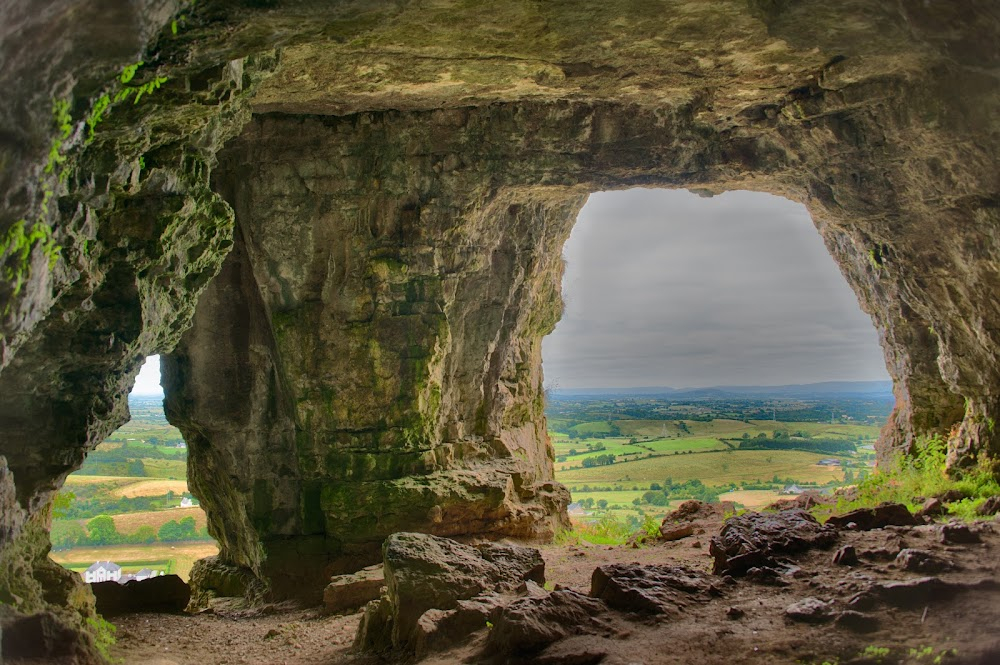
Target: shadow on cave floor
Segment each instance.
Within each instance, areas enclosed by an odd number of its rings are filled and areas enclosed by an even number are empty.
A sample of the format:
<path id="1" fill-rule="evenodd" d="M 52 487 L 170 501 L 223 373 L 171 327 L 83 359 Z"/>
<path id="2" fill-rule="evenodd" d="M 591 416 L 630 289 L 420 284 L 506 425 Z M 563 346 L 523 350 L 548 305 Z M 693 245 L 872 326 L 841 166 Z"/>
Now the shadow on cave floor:
<path id="1" fill-rule="evenodd" d="M 841 528 L 834 544 L 787 556 L 785 575 L 711 576 L 710 538 L 721 528 L 721 514 L 694 521 L 691 535 L 637 546 L 557 545 L 541 547 L 546 564 L 546 588 L 569 588 L 588 594 L 594 569 L 611 564 L 682 565 L 706 575 L 711 584 L 708 594 L 677 605 L 677 612 L 656 616 L 615 609 L 605 618 L 611 629 L 601 635 L 579 633 L 553 643 L 540 653 L 501 661 L 513 663 L 602 663 L 612 665 L 667 663 L 806 663 L 870 664 L 881 663 L 1000 663 L 1000 526 L 995 519 L 981 521 L 971 528 L 979 542 L 961 542 L 964 537 L 946 536 L 944 525 L 892 526 L 865 531 Z M 328 616 L 320 610 L 270 605 L 252 615 L 206 612 L 196 615 L 134 615 L 118 618 L 119 641 L 113 652 L 127 663 L 166 665 L 258 663 L 295 664 L 400 662 L 400 658 L 381 661 L 351 655 L 350 648 L 362 614 Z M 487 662 L 482 651 L 492 627 L 485 625 L 455 648 L 429 656 L 424 663 Z M 853 547 L 858 559 L 849 565 L 833 563 L 843 547 Z"/>

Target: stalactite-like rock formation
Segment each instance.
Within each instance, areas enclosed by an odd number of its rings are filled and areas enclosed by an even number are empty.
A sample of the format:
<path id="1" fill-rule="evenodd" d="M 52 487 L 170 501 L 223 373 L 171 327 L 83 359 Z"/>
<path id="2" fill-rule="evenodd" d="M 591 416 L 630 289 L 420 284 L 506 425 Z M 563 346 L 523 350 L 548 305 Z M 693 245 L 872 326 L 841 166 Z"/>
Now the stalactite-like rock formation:
<path id="1" fill-rule="evenodd" d="M 167 410 L 191 444 L 191 484 L 206 507 L 225 562 L 250 570 L 284 594 L 323 574 L 369 558 L 383 536 L 401 528 L 453 535 L 544 537 L 561 521 L 566 492 L 554 484 L 542 413 L 540 340 L 559 317 L 560 246 L 586 193 L 601 189 L 647 186 L 767 190 L 803 202 L 879 332 L 899 401 L 880 444 L 882 455 L 909 450 L 918 435 L 944 434 L 954 469 L 1000 459 L 997 286 L 1000 21 L 992 1 L 954 3 L 667 0 L 659 4 L 499 2 L 488 9 L 451 3 L 200 2 L 169 23 L 183 2 L 105 3 L 125 29 L 104 34 L 69 1 L 51 0 L 37 13 L 23 0 L 3 9 L 14 38 L 2 43 L 8 94 L 2 106 L 0 246 L 0 459 L 0 560 L 34 548 L 17 548 L 26 524 L 44 520 L 51 494 L 97 443 L 127 417 L 124 395 L 144 355 L 166 353 Z M 135 85 L 167 80 L 140 104 L 118 104 L 89 141 L 91 105 L 148 43 Z M 69 133 L 49 120 L 53 98 L 69 100 Z M 60 57 L 29 59 L 49 42 Z M 57 163 L 45 172 L 54 138 Z"/>

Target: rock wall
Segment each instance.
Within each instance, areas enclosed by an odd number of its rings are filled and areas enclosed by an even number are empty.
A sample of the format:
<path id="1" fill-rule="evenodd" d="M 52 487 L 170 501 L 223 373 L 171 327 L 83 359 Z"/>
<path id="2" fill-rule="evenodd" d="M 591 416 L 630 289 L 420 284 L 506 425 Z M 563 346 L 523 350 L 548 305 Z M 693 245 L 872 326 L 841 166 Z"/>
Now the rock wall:
<path id="1" fill-rule="evenodd" d="M 909 450 L 918 435 L 944 434 L 954 468 L 1000 459 L 998 348 L 997 268 L 1000 18 L 990 0 L 957 3 L 761 1 L 630 3 L 498 3 L 489 12 L 450 3 L 200 2 L 180 19 L 177 3 L 105 3 L 117 29 L 103 30 L 80 3 L 51 0 L 35 14 L 25 1 L 4 4 L 4 71 L 11 92 L 0 107 L 2 314 L 0 352 L 0 445 L 0 559 L 87 451 L 127 418 L 125 394 L 144 355 L 167 352 L 168 409 L 191 444 L 191 483 L 207 508 L 225 559 L 289 589 L 286 561 L 302 561 L 305 578 L 367 558 L 380 537 L 420 525 L 436 533 L 542 536 L 558 522 L 565 493 L 553 484 L 541 413 L 539 339 L 558 319 L 559 248 L 586 193 L 601 189 L 647 186 L 766 190 L 803 202 L 880 333 L 899 401 L 879 450 Z M 91 143 L 84 120 L 98 97 L 151 39 L 136 84 L 168 78 L 143 104 L 116 106 Z M 52 100 L 69 96 L 70 135 L 50 119 Z M 60 57 L 25 58 L 51 41 Z M 44 172 L 53 138 L 57 139 L 57 168 Z"/>

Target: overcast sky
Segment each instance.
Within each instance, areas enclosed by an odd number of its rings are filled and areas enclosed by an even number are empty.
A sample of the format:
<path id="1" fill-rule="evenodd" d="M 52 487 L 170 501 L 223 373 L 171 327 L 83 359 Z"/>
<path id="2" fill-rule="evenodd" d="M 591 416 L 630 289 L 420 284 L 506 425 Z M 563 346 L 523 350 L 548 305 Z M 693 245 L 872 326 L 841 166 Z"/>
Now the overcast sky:
<path id="1" fill-rule="evenodd" d="M 685 387 L 744 384 L 773 385 L 840 380 L 889 380 L 875 329 L 824 246 L 803 205 L 763 193 L 733 192 L 705 199 L 685 190 L 627 190 L 592 194 L 563 250 L 567 265 L 563 286 L 565 311 L 561 322 L 542 345 L 546 385 L 561 388 L 666 386 Z"/>
<path id="2" fill-rule="evenodd" d="M 159 356 L 155 355 L 147 358 L 138 375 L 131 394 L 146 395 L 162 395 L 162 389 L 159 383 L 160 375 Z"/>

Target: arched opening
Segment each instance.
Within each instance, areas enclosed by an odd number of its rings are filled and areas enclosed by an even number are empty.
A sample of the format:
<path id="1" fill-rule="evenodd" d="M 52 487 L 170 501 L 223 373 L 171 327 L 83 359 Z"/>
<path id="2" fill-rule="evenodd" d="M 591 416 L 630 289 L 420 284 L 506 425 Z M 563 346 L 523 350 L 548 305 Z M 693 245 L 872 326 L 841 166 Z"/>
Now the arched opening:
<path id="1" fill-rule="evenodd" d="M 163 408 L 163 392 L 160 386 L 160 356 L 149 356 L 142 366 L 128 397 L 131 418 L 89 453 L 82 466 L 69 476 L 55 499 L 51 534 L 52 560 L 81 575 L 85 583 L 111 581 L 120 583 L 174 573 L 187 581 L 194 560 L 215 554 L 219 548 L 207 532 L 205 513 L 189 489 L 187 481 L 187 446 L 181 433 L 166 421 Z"/>
<path id="2" fill-rule="evenodd" d="M 573 493 L 570 514 L 584 536 L 602 542 L 614 531 L 624 538 L 647 520 L 659 520 L 686 499 L 733 502 L 733 509 L 756 508 L 809 491 L 827 494 L 868 474 L 875 462 L 874 444 L 895 402 L 873 321 L 862 310 L 803 206 L 770 194 L 734 190 L 709 199 L 684 190 L 634 189 L 593 194 L 585 205 L 564 248 L 563 316 L 543 345 L 548 427 L 555 453 L 555 477 Z"/>

